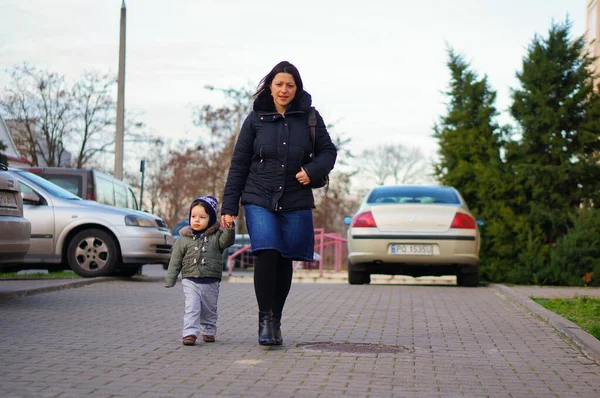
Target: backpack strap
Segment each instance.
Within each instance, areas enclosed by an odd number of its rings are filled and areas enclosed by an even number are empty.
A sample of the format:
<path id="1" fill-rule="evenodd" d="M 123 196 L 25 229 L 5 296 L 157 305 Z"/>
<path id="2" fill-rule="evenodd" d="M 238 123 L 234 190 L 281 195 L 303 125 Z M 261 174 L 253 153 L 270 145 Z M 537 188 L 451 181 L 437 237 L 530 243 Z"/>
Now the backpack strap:
<path id="1" fill-rule="evenodd" d="M 313 159 L 315 156 L 314 150 L 315 146 L 315 142 L 316 130 L 317 121 L 315 107 L 311 106 L 309 111 L 308 120 L 308 125 L 310 126 L 312 145 L 312 149 Z"/>

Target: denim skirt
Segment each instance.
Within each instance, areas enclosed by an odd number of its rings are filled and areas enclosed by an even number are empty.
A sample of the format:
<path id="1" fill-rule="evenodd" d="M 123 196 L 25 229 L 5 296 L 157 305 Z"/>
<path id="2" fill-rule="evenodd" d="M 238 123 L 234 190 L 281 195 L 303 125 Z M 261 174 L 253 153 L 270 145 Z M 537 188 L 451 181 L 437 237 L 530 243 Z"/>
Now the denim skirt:
<path id="1" fill-rule="evenodd" d="M 314 251 L 314 230 L 312 210 L 273 211 L 260 206 L 248 204 L 244 206 L 246 223 L 250 239 L 252 253 L 262 250 L 270 249 L 279 251 L 284 258 L 301 261 L 313 261 Z"/>

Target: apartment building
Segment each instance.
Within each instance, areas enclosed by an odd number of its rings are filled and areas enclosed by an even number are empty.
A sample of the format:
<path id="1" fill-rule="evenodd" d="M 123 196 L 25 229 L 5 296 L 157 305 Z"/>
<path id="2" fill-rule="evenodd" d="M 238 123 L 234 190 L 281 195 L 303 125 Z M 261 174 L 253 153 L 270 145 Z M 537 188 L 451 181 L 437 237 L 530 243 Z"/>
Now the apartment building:
<path id="1" fill-rule="evenodd" d="M 586 39 L 590 53 L 597 58 L 595 62 L 595 70 L 600 73 L 600 28 L 599 24 L 600 18 L 600 11 L 599 0 L 586 0 L 587 4 L 586 13 Z"/>

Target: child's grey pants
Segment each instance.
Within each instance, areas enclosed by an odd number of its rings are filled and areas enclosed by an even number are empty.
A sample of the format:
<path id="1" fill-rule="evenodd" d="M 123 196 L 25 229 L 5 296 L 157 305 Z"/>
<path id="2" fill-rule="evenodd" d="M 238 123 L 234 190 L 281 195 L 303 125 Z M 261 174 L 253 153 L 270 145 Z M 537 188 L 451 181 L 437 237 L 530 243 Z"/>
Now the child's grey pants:
<path id="1" fill-rule="evenodd" d="M 184 301 L 185 309 L 183 327 L 183 337 L 190 335 L 199 336 L 200 333 L 206 335 L 216 335 L 216 326 L 218 314 L 217 311 L 217 303 L 219 292 L 220 282 L 204 284 L 196 283 L 187 279 L 183 279 L 182 282 L 184 294 Z"/>

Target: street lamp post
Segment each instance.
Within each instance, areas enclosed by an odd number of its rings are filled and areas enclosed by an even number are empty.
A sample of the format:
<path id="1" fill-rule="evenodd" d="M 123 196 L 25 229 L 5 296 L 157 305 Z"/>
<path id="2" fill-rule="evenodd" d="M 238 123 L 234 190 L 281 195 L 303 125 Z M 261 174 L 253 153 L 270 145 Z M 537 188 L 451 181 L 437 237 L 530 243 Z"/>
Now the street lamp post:
<path id="1" fill-rule="evenodd" d="M 125 1 L 122 0 L 120 19 L 120 32 L 119 55 L 118 83 L 117 106 L 116 130 L 115 147 L 115 156 L 114 177 L 121 180 L 123 179 L 124 136 L 124 121 L 125 67 L 126 23 L 126 8 Z"/>

